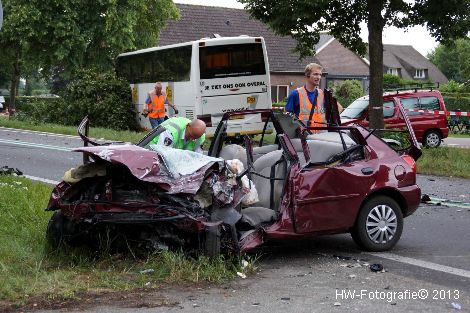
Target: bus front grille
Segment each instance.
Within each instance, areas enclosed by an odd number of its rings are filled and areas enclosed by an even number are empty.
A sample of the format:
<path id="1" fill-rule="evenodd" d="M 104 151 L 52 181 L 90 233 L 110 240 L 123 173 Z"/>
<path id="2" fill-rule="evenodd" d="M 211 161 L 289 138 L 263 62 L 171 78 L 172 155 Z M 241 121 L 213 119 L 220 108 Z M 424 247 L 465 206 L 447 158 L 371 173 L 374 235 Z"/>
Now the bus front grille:
<path id="1" fill-rule="evenodd" d="M 194 118 L 194 111 L 192 110 L 186 110 L 186 118 L 191 119 L 189 120 L 193 120 Z"/>

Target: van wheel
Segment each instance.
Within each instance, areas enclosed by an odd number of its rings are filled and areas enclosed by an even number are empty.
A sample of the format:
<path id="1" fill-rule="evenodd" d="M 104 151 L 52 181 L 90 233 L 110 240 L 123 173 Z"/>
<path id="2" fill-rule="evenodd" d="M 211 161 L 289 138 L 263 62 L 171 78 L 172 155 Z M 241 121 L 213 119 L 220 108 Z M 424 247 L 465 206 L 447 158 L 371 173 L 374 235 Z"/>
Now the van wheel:
<path id="1" fill-rule="evenodd" d="M 376 252 L 389 250 L 395 246 L 401 236 L 403 228 L 403 216 L 400 208 L 396 201 L 386 196 L 377 196 L 367 201 L 362 207 L 360 211 L 355 225 L 351 235 L 356 244 L 367 251 L 374 251 Z"/>
<path id="2" fill-rule="evenodd" d="M 425 135 L 423 139 L 423 144 L 425 147 L 432 148 L 438 148 L 441 143 L 442 138 L 439 132 L 435 130 L 429 130 Z"/>

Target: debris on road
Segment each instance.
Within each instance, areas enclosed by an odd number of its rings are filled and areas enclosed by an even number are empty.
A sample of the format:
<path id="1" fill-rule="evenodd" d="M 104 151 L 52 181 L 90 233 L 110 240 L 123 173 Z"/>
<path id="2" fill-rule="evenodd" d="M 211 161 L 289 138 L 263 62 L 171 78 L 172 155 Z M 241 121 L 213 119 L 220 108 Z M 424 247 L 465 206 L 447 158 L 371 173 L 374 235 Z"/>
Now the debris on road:
<path id="1" fill-rule="evenodd" d="M 384 268 L 382 264 L 375 263 L 377 264 L 371 264 L 370 266 L 370 270 L 373 272 L 381 272 L 385 269 Z"/>
<path id="2" fill-rule="evenodd" d="M 4 166 L 0 168 L 0 175 L 8 175 L 19 176 L 23 175 L 23 172 L 16 168 L 12 168 L 7 166 Z"/>
<path id="3" fill-rule="evenodd" d="M 456 303 L 452 302 L 451 304 L 453 308 L 453 309 L 457 310 L 461 310 L 461 305 L 458 303 Z"/>
<path id="4" fill-rule="evenodd" d="M 246 279 L 247 276 L 243 273 L 239 272 L 237 272 L 237 275 L 243 279 Z"/>

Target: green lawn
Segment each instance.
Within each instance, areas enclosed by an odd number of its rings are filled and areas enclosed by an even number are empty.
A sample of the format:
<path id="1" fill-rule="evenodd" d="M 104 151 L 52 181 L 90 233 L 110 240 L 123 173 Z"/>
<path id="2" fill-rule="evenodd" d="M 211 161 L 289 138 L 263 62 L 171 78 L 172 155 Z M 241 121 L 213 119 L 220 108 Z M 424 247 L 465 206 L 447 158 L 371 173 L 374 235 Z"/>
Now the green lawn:
<path id="1" fill-rule="evenodd" d="M 462 138 L 470 138 L 470 133 L 462 134 L 464 133 L 457 133 L 449 132 L 449 137 Z"/>
<path id="2" fill-rule="evenodd" d="M 50 251 L 47 247 L 45 234 L 48 221 L 52 213 L 45 210 L 52 188 L 51 186 L 35 182 L 19 177 L 0 175 L 0 308 L 2 300 L 22 306 L 32 297 L 39 296 L 45 299 L 60 299 L 75 298 L 77 294 L 94 290 L 131 290 L 137 288 L 153 288 L 164 283 L 199 282 L 203 281 L 218 282 L 235 277 L 237 271 L 243 271 L 236 260 L 226 260 L 222 258 L 211 260 L 204 257 L 193 259 L 177 253 L 165 252 L 152 254 L 142 259 L 134 259 L 131 254 L 125 255 L 97 255 L 85 250 Z M 141 270 L 152 269 L 151 273 L 141 274 Z"/>
<path id="3" fill-rule="evenodd" d="M 9 119 L 8 117 L 0 116 L 0 127 L 4 127 L 21 129 L 39 131 L 61 134 L 72 135 L 77 135 L 77 126 L 67 126 L 55 124 L 38 124 L 30 122 L 20 121 L 13 119 Z M 89 136 L 93 138 L 136 143 L 146 134 L 146 132 L 118 131 L 110 129 L 90 127 L 90 132 Z"/>
<path id="4" fill-rule="evenodd" d="M 442 176 L 453 176 L 457 177 L 470 178 L 470 149 L 443 147 L 431 149 L 423 149 L 423 156 L 417 161 L 418 173 L 423 174 L 428 174 Z"/>

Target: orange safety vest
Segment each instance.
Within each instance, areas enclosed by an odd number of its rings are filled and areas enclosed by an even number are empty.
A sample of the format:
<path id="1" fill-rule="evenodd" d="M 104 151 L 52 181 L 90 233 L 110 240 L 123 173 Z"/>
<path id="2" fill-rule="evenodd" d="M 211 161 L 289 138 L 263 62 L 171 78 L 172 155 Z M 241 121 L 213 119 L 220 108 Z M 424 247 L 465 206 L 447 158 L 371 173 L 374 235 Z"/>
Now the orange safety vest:
<path id="1" fill-rule="evenodd" d="M 301 120 L 308 126 L 314 127 L 319 126 L 325 126 L 326 121 L 325 116 L 325 109 L 323 105 L 324 99 L 324 94 L 322 89 L 317 89 L 318 93 L 313 115 L 311 120 L 309 121 L 310 114 L 312 109 L 312 104 L 309 99 L 306 90 L 303 85 L 303 87 L 297 88 L 299 99 L 300 110 L 299 115 L 299 119 Z M 318 132 L 320 130 L 311 130 L 314 132 Z"/>
<path id="2" fill-rule="evenodd" d="M 159 96 L 155 95 L 150 103 L 148 103 L 148 113 L 149 111 L 148 117 L 151 118 L 164 118 L 165 116 L 165 109 L 164 105 L 166 98 L 167 97 L 162 94 Z"/>

